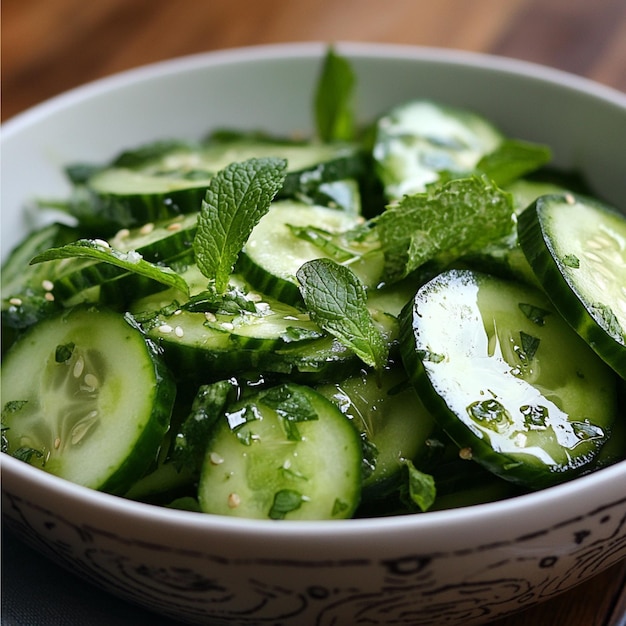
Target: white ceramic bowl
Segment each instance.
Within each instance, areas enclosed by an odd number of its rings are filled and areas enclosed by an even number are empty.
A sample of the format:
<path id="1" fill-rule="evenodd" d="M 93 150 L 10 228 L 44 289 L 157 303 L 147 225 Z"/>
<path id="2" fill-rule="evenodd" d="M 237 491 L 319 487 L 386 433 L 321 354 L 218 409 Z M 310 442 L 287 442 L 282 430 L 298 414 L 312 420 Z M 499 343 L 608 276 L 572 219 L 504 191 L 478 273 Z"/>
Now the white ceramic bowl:
<path id="1" fill-rule="evenodd" d="M 277 522 L 233 519 L 156 508 L 91 491 L 56 478 L 6 456 L 2 460 L 3 515 L 6 525 L 42 552 L 113 593 L 179 620 L 229 626 L 268 624 L 322 626 L 368 624 L 479 624 L 515 611 L 564 591 L 626 557 L 626 461 L 561 486 L 502 502 L 405 517 L 324 522 Z M 107 159 L 126 147 L 161 137 L 198 137 L 211 127 L 228 125 L 280 132 L 311 129 L 312 93 L 324 45 L 305 44 L 263 47 L 199 55 L 135 70 L 79 88 L 34 108 L 6 123 L 2 130 L 2 254 L 25 232 L 22 207 L 33 196 L 63 194 L 66 190 L 60 168 L 68 161 Z M 623 208 L 626 131 L 626 96 L 577 77 L 525 63 L 465 53 L 405 47 L 347 44 L 338 49 L 351 58 L 357 73 L 359 116 L 366 121 L 395 103 L 423 95 L 481 111 L 509 134 L 552 145 L 558 165 L 580 168 L 606 197 Z"/>

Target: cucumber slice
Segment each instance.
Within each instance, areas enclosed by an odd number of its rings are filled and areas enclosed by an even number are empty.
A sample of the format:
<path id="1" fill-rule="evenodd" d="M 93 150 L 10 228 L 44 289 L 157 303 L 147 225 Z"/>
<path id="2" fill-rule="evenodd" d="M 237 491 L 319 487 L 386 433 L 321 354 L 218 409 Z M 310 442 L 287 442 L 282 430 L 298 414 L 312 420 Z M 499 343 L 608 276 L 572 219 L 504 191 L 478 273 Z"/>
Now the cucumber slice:
<path id="1" fill-rule="evenodd" d="M 59 246 L 77 239 L 78 235 L 76 229 L 60 223 L 53 223 L 42 227 L 31 233 L 12 250 L 7 259 L 2 265 L 1 272 L 1 290 L 4 310 L 6 300 L 11 297 L 20 295 L 27 287 L 36 290 L 45 291 L 42 284 L 48 277 L 50 262 L 37 265 L 29 265 L 31 259 L 48 248 Z"/>
<path id="2" fill-rule="evenodd" d="M 402 356 L 407 370 L 425 404 L 449 435 L 465 453 L 497 475 L 531 489 L 537 489 L 569 479 L 590 469 L 599 451 L 610 436 L 617 410 L 615 375 L 572 330 L 554 309 L 543 293 L 530 287 L 469 271 L 451 270 L 440 275 L 419 289 L 411 306 L 406 308 L 402 316 Z"/>
<path id="3" fill-rule="evenodd" d="M 239 258 L 238 269 L 255 288 L 285 302 L 292 304 L 302 304 L 296 274 L 298 270 L 306 261 L 318 258 L 333 258 L 339 262 L 347 262 L 366 286 L 376 285 L 380 280 L 383 262 L 382 255 L 359 256 L 363 252 L 356 247 L 324 248 L 294 234 L 291 227 L 315 227 L 333 236 L 354 229 L 362 223 L 359 217 L 339 210 L 292 201 L 281 201 L 274 203 L 253 230 Z M 338 253 L 342 257 L 334 258 Z"/>
<path id="4" fill-rule="evenodd" d="M 232 312 L 197 309 L 200 303 L 191 311 L 186 308 L 189 304 L 184 295 L 173 290 L 167 290 L 133 302 L 130 309 L 151 339 L 158 343 L 164 351 L 164 357 L 181 379 L 205 382 L 207 376 L 222 377 L 252 370 L 285 374 L 301 372 L 306 379 L 317 377 L 356 361 L 354 353 L 335 342 L 310 320 L 307 313 L 252 289 L 239 275 L 231 275 L 230 283 L 244 299 L 246 307 Z M 182 274 L 189 285 L 192 298 L 202 294 L 208 282 L 196 265 L 191 265 Z"/>
<path id="5" fill-rule="evenodd" d="M 198 497 L 201 509 L 207 513 L 253 518 L 301 520 L 306 519 L 337 519 L 350 517 L 358 505 L 361 485 L 361 443 L 356 430 L 334 404 L 311 388 L 292 384 L 285 384 L 262 392 L 230 407 L 218 426 L 207 452 L 200 479 Z"/>
<path id="6" fill-rule="evenodd" d="M 441 171 L 460 173 L 472 172 L 482 157 L 496 149 L 503 141 L 503 135 L 492 124 L 482 117 L 469 111 L 455 108 L 426 100 L 415 100 L 398 106 L 378 120 L 373 155 L 378 174 L 383 184 L 386 197 L 390 200 L 397 200 L 406 195 L 424 191 L 427 185 L 437 180 Z"/>
<path id="7" fill-rule="evenodd" d="M 119 314 L 93 308 L 78 307 L 41 321 L 18 340 L 6 355 L 1 372 L 3 396 L 3 425 L 9 453 L 62 478 L 95 489 L 121 494 L 143 473 L 154 460 L 168 426 L 176 390 L 169 373 L 162 364 L 153 346 L 133 324 Z"/>
<path id="8" fill-rule="evenodd" d="M 74 176 L 76 186 L 70 204 L 70 212 L 104 227 L 108 224 L 115 228 L 136 226 L 146 222 L 159 221 L 181 213 L 195 212 L 199 210 L 207 187 L 215 174 L 231 163 L 259 157 L 280 157 L 288 160 L 287 176 L 279 196 L 284 197 L 315 195 L 321 184 L 361 176 L 364 168 L 364 157 L 356 146 L 345 144 L 312 144 L 236 138 L 229 141 L 210 141 L 198 144 L 184 143 L 160 144 L 153 150 L 146 146 L 125 153 L 105 167 L 95 168 L 83 177 Z"/>
<path id="9" fill-rule="evenodd" d="M 365 372 L 335 383 L 318 386 L 317 391 L 335 403 L 338 407 L 352 422 L 364 441 L 367 449 L 374 452 L 366 460 L 367 468 L 363 475 L 364 498 L 383 491 L 393 483 L 403 468 L 405 459 L 415 460 L 425 451 L 427 438 L 432 434 L 435 424 L 433 419 L 410 384 L 402 366 L 381 373 Z"/>
<path id="10" fill-rule="evenodd" d="M 520 245 L 539 281 L 557 309 L 576 331 L 622 378 L 626 378 L 626 216 L 605 204 L 585 196 L 566 193 L 541 196 L 519 216 L 518 229 Z"/>
<path id="11" fill-rule="evenodd" d="M 2 295 L 2 341 L 3 351 L 12 343 L 14 330 L 23 330 L 56 311 L 59 307 L 52 293 L 53 284 L 49 279 L 55 262 L 48 262 L 35 265 L 29 265 L 30 260 L 38 254 L 51 247 L 61 246 L 78 238 L 78 232 L 72 227 L 59 223 L 51 223 L 32 232 L 12 250 L 2 268 L 0 283 Z"/>

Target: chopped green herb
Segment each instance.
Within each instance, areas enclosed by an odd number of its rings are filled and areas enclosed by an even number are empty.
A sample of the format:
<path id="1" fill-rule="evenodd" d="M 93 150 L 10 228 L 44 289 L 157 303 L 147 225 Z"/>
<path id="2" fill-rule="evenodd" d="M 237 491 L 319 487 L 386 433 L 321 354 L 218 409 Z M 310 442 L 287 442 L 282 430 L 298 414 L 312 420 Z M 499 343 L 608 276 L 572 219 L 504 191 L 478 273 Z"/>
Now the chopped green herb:
<path id="1" fill-rule="evenodd" d="M 40 450 L 28 447 L 21 447 L 13 453 L 13 457 L 23 462 L 30 463 L 33 456 L 39 459 L 44 459 L 44 453 Z"/>
<path id="2" fill-rule="evenodd" d="M 322 229 L 311 226 L 301 226 L 287 225 L 293 234 L 297 237 L 315 245 L 329 257 L 339 263 L 347 261 L 354 257 L 354 253 L 347 250 L 336 243 L 336 236 Z"/>
<path id="3" fill-rule="evenodd" d="M 576 255 L 572 254 L 568 254 L 563 257 L 563 264 L 567 267 L 574 269 L 578 269 L 580 266 L 580 260 Z"/>
<path id="4" fill-rule="evenodd" d="M 58 363 L 64 363 L 68 361 L 71 357 L 73 353 L 75 346 L 74 342 L 71 342 L 67 344 L 58 345 L 55 351 L 55 361 Z"/>
<path id="5" fill-rule="evenodd" d="M 298 389 L 290 385 L 281 385 L 273 387 L 263 394 L 263 403 L 274 409 L 283 420 L 287 433 L 288 440 L 297 441 L 301 439 L 297 426 L 297 422 L 312 421 L 317 420 L 318 416 L 307 395 L 298 391 Z"/>
<path id="6" fill-rule="evenodd" d="M 596 302 L 591 305 L 592 310 L 595 314 L 596 318 L 599 318 L 602 322 L 602 324 L 607 333 L 621 343 L 626 345 L 626 330 L 622 328 L 618 319 L 613 310 L 608 306 L 602 303 Z"/>
<path id="7" fill-rule="evenodd" d="M 235 380 L 225 380 L 200 387 L 193 401 L 190 413 L 183 422 L 179 432 L 176 436 L 173 454 L 173 462 L 178 466 L 193 466 L 199 469 L 205 456 L 207 445 L 216 423 L 222 416 L 227 405 L 236 399 L 239 391 L 239 387 Z"/>
<path id="8" fill-rule="evenodd" d="M 436 496 L 436 487 L 434 477 L 419 470 L 418 470 L 410 460 L 406 459 L 403 461 L 408 470 L 408 474 L 409 494 L 412 502 L 416 504 L 422 512 L 427 511 L 434 503 Z"/>
<path id="9" fill-rule="evenodd" d="M 232 315 L 238 315 L 242 313 L 256 313 L 256 307 L 253 301 L 247 298 L 245 293 L 236 287 L 229 286 L 225 291 L 220 293 L 211 285 L 208 289 L 190 298 L 181 308 L 191 312 L 211 312 L 215 314 Z"/>
<path id="10" fill-rule="evenodd" d="M 519 307 L 522 312 L 530 321 L 539 326 L 543 326 L 545 323 L 545 319 L 550 313 L 550 311 L 534 305 L 526 303 L 519 303 Z"/>
<path id="11" fill-rule="evenodd" d="M 520 331 L 521 348 L 525 357 L 525 359 L 529 361 L 533 359 L 536 353 L 540 343 L 540 339 L 534 336 L 528 334 L 523 331 Z"/>
<path id="12" fill-rule="evenodd" d="M 287 513 L 291 512 L 300 508 L 305 499 L 298 491 L 288 489 L 284 489 L 275 493 L 274 500 L 268 515 L 271 519 L 278 520 L 284 519 Z"/>

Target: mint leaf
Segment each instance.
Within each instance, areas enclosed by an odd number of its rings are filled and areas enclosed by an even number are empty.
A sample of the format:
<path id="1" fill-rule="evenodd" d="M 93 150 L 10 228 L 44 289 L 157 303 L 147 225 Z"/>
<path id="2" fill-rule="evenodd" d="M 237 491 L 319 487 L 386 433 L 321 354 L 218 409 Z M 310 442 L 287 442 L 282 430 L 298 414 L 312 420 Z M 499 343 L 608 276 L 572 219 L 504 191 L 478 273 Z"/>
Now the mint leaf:
<path id="1" fill-rule="evenodd" d="M 531 361 L 534 357 L 536 353 L 540 343 L 540 339 L 523 331 L 520 331 L 520 335 L 521 347 L 522 352 L 526 361 Z"/>
<path id="2" fill-rule="evenodd" d="M 513 226 L 513 198 L 485 177 L 473 177 L 453 180 L 437 185 L 433 185 L 425 192 L 404 197 L 398 204 L 388 207 L 374 222 L 385 259 L 385 277 L 388 282 L 397 282 L 428 261 L 442 257 L 449 262 L 473 250 L 479 249 L 491 241 L 508 234 Z"/>
<path id="3" fill-rule="evenodd" d="M 311 403 L 308 396 L 297 388 L 290 385 L 284 384 L 270 389 L 263 394 L 262 400 L 264 404 L 274 409 L 282 419 L 288 439 L 292 441 L 297 441 L 302 440 L 297 426 L 297 422 L 311 421 L 318 420 L 318 415 Z"/>
<path id="4" fill-rule="evenodd" d="M 431 507 L 435 500 L 436 496 L 436 487 L 434 479 L 431 475 L 424 473 L 417 469 L 410 460 L 405 459 L 404 462 L 408 469 L 408 478 L 409 494 L 412 502 L 416 504 L 423 513 Z"/>
<path id="5" fill-rule="evenodd" d="M 367 296 L 365 288 L 356 275 L 348 268 L 326 258 L 321 258 L 306 262 L 298 271 L 296 275 L 300 285 L 300 290 L 312 320 L 346 346 L 354 351 L 365 364 L 380 370 L 386 365 L 388 354 L 388 345 L 383 335 L 376 326 L 367 307 Z"/>
<path id="6" fill-rule="evenodd" d="M 536 170 L 550 161 L 552 157 L 550 148 L 543 145 L 511 139 L 506 139 L 494 151 L 482 157 L 475 168 L 481 172 L 500 186 L 504 186 L 527 174 Z"/>
<path id="7" fill-rule="evenodd" d="M 354 116 L 352 106 L 353 93 L 355 84 L 355 77 L 350 63 L 344 58 L 336 54 L 331 46 L 325 56 L 315 93 L 315 115 L 318 137 L 322 142 L 343 141 L 351 141 L 354 137 Z"/>
<path id="8" fill-rule="evenodd" d="M 132 250 L 124 252 L 112 248 L 106 241 L 97 239 L 83 239 L 59 247 L 51 248 L 35 256 L 29 263 L 35 264 L 47 261 L 71 258 L 83 258 L 108 263 L 126 270 L 130 273 L 136 273 L 188 294 L 189 290 L 187 283 L 181 276 L 167 266 L 154 264 L 144 260 L 138 252 Z"/>
<path id="9" fill-rule="evenodd" d="M 275 195 L 284 183 L 287 162 L 283 159 L 273 158 L 254 158 L 243 162 L 230 164 L 211 179 L 198 218 L 198 229 L 193 243 L 198 267 L 207 278 L 215 281 L 215 287 L 218 292 L 222 292 L 227 288 L 229 277 L 240 252 L 256 224 L 267 211 Z"/>

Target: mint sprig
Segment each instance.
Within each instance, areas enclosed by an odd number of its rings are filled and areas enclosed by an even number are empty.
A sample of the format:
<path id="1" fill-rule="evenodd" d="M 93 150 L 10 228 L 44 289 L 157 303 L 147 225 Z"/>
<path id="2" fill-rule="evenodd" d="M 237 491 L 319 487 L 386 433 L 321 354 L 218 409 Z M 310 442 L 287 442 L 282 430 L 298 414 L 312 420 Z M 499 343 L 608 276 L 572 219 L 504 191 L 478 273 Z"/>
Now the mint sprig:
<path id="1" fill-rule="evenodd" d="M 296 274 L 305 305 L 309 312 L 311 319 L 327 332 L 335 337 L 342 343 L 354 351 L 365 364 L 380 370 L 386 365 L 389 348 L 384 336 L 375 324 L 367 307 L 367 294 L 364 286 L 355 274 L 348 268 L 326 258 L 310 260 L 302 265 Z"/>
<path id="2" fill-rule="evenodd" d="M 269 208 L 271 202 L 284 182 L 287 163 L 285 159 L 273 158 L 256 158 L 230 164 L 213 177 L 206 192 L 198 219 L 198 228 L 193 244 L 197 265 L 204 276 L 214 281 L 216 290 L 221 293 L 227 288 L 229 278 L 238 256 L 254 227 Z"/>
<path id="3" fill-rule="evenodd" d="M 441 258 L 449 262 L 473 250 L 479 249 L 491 241 L 510 233 L 513 227 L 513 198 L 485 177 L 473 177 L 453 180 L 431 186 L 426 192 L 404 197 L 398 204 L 388 207 L 374 222 L 385 258 L 385 277 L 388 282 L 397 282 L 428 261 Z"/>
<path id="4" fill-rule="evenodd" d="M 104 262 L 121 268 L 133 273 L 141 275 L 188 294 L 189 288 L 185 280 L 168 266 L 151 263 L 143 259 L 137 251 L 121 251 L 111 247 L 105 240 L 91 239 L 82 239 L 59 247 L 51 248 L 37 255 L 29 263 L 34 264 L 49 261 L 72 258 L 81 258 Z"/>

